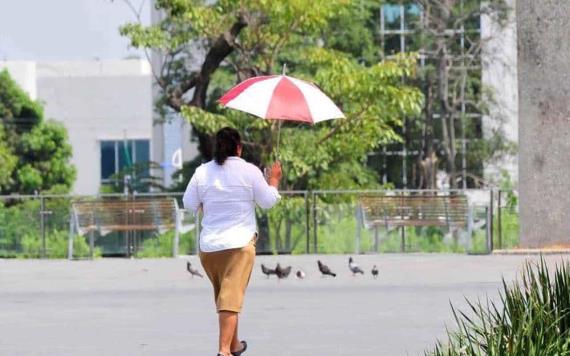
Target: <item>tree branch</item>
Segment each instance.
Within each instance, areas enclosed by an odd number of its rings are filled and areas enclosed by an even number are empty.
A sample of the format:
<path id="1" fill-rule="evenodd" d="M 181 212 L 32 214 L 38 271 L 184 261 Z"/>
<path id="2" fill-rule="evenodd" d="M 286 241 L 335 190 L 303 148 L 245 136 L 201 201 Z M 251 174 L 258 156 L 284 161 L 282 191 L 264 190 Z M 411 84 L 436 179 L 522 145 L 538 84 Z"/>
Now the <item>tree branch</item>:
<path id="1" fill-rule="evenodd" d="M 194 89 L 194 94 L 191 101 L 187 104 L 202 108 L 206 107 L 206 95 L 210 80 L 211 75 L 217 70 L 221 63 L 234 49 L 233 44 L 242 29 L 248 26 L 248 17 L 244 14 L 240 14 L 236 22 L 232 25 L 231 29 L 217 38 L 208 52 L 198 74 L 195 78 Z"/>

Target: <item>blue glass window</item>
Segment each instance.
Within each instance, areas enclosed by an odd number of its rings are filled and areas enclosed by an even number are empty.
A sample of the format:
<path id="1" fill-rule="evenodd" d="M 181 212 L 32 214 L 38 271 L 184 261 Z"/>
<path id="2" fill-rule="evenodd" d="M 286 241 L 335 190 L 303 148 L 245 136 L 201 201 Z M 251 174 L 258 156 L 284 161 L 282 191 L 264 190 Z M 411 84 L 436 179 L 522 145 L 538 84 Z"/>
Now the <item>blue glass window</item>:
<path id="1" fill-rule="evenodd" d="M 421 16 L 421 8 L 416 4 L 411 3 L 413 4 L 409 4 L 405 5 L 405 9 L 404 22 L 405 29 L 411 29 L 417 27 L 418 23 L 420 22 Z"/>
<path id="2" fill-rule="evenodd" d="M 119 141 L 117 146 L 118 146 L 119 167 L 119 171 L 132 166 L 134 163 L 133 146 L 132 141 L 124 140 L 126 141 Z"/>
<path id="3" fill-rule="evenodd" d="M 150 161 L 150 140 L 106 140 L 100 142 L 101 158 L 101 178 L 103 182 L 110 182 L 111 177 L 119 172 L 136 164 L 141 164 L 139 165 L 145 168 L 137 173 L 144 177 L 149 177 L 149 169 L 148 164 Z"/>
<path id="4" fill-rule="evenodd" d="M 115 173 L 116 169 L 115 142 L 113 141 L 101 141 L 101 179 L 108 179 Z"/>
<path id="5" fill-rule="evenodd" d="M 141 164 L 150 162 L 150 144 L 148 140 L 134 140 L 134 156 L 135 162 Z M 146 164 L 146 169 L 140 173 L 142 177 L 149 177 L 149 168 Z"/>
<path id="6" fill-rule="evenodd" d="M 401 5 L 389 4 L 382 7 L 383 12 L 384 24 L 384 30 L 401 30 Z"/>

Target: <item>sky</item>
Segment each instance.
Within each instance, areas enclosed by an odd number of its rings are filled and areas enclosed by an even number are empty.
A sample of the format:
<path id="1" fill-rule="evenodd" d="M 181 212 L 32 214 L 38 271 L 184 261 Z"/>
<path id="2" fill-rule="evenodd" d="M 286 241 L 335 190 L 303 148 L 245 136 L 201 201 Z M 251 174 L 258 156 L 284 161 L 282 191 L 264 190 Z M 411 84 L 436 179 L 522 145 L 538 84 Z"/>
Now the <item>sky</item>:
<path id="1" fill-rule="evenodd" d="M 117 59 L 133 56 L 143 57 L 142 52 L 128 47 L 128 41 L 118 33 L 119 26 L 126 23 L 137 21 L 133 11 L 125 4 L 125 0 L 0 0 L 0 60 L 30 60 L 35 61 L 103 59 Z M 135 7 L 143 6 L 142 19 L 146 25 L 150 22 L 150 0 L 130 0 Z"/>

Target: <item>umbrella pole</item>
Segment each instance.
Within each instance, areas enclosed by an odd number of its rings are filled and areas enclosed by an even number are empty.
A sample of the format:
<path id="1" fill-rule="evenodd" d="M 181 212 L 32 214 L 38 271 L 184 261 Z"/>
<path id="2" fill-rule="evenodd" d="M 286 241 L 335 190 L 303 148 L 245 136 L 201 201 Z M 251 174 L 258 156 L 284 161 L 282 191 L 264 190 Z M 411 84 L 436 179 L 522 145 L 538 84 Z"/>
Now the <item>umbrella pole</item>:
<path id="1" fill-rule="evenodd" d="M 281 131 L 282 120 L 278 120 L 278 127 L 277 138 L 277 142 L 275 154 L 275 160 L 279 160 L 279 155 L 280 137 L 280 129 Z"/>

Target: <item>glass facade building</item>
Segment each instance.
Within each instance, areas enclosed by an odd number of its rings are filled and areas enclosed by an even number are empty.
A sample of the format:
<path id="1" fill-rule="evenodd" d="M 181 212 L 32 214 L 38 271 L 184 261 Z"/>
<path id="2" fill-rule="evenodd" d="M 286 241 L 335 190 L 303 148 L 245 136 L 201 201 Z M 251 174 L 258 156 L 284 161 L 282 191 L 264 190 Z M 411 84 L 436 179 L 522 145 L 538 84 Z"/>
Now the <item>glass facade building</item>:
<path id="1" fill-rule="evenodd" d="M 482 163 L 470 157 L 470 151 L 475 152 L 479 149 L 483 139 L 482 114 L 478 106 L 470 103 L 479 101 L 481 93 L 481 69 L 480 50 L 470 47 L 480 43 L 480 20 L 464 22 L 459 28 L 445 30 L 450 59 L 450 77 L 466 76 L 469 83 L 456 92 L 457 96 L 463 99 L 458 110 L 454 114 L 452 120 L 457 134 L 454 141 L 456 146 L 456 157 L 455 164 L 459 178 L 458 188 L 477 187 L 480 182 L 477 178 L 484 176 Z M 382 58 L 388 58 L 402 52 L 407 53 L 414 52 L 418 54 L 418 64 L 424 75 L 436 64 L 433 49 L 426 37 L 429 20 L 419 4 L 413 1 L 392 1 L 381 6 L 377 18 L 377 32 Z M 403 139 L 403 143 L 396 143 L 382 147 L 378 151 L 369 153 L 369 165 L 379 173 L 382 183 L 391 183 L 397 188 L 418 188 L 418 163 L 423 157 L 425 144 L 424 139 L 426 114 L 422 113 L 419 118 L 407 118 L 398 132 Z M 444 156 L 441 144 L 443 126 L 440 114 L 434 109 L 434 148 L 438 156 Z M 444 171 L 446 166 L 440 163 L 439 170 Z M 417 83 L 421 88 L 423 83 Z"/>

